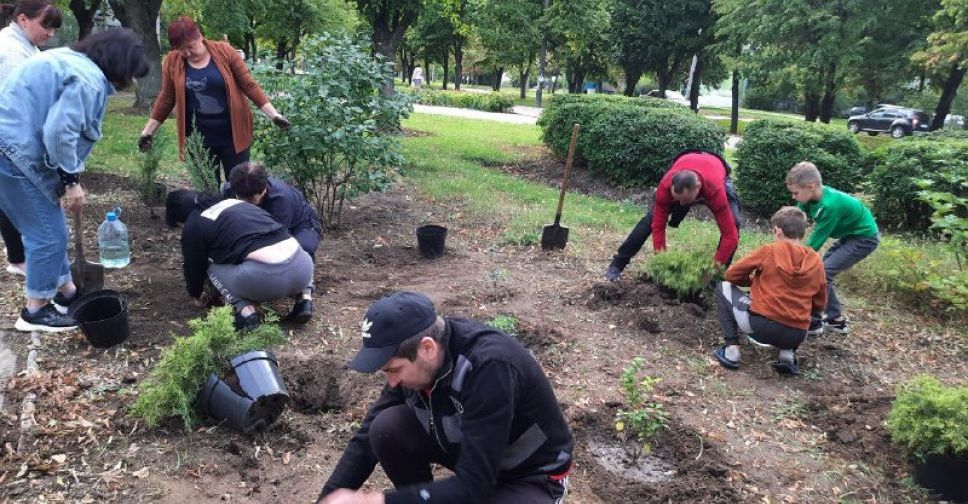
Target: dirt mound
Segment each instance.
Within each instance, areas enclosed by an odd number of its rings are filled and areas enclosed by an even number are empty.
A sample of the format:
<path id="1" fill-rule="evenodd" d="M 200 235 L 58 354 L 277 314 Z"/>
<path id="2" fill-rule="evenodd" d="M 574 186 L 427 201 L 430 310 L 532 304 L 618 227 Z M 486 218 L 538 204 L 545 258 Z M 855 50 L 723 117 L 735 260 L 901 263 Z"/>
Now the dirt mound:
<path id="1" fill-rule="evenodd" d="M 604 502 L 666 503 L 674 502 L 733 503 L 743 500 L 738 481 L 717 449 L 696 433 L 673 420 L 652 443 L 654 450 L 647 460 L 651 470 L 631 466 L 627 458 L 602 456 L 605 451 L 615 452 L 624 449 L 614 429 L 615 408 L 607 408 L 597 413 L 582 415 L 573 421 L 576 440 L 577 466 L 590 472 L 593 490 Z M 630 476 L 630 468 L 642 476 L 634 479 Z"/>
<path id="2" fill-rule="evenodd" d="M 878 395 L 872 390 L 865 391 L 866 386 L 851 393 L 813 397 L 806 405 L 808 417 L 812 423 L 826 433 L 828 441 L 826 448 L 850 461 L 860 461 L 881 466 L 890 473 L 896 473 L 904 470 L 906 463 L 899 447 L 891 442 L 889 433 L 883 423 L 890 409 L 894 397 L 883 395 Z"/>
<path id="3" fill-rule="evenodd" d="M 280 371 L 289 390 L 291 407 L 297 411 L 305 413 L 316 413 L 322 411 L 341 410 L 355 403 L 360 396 L 361 382 L 365 380 L 363 376 L 350 370 L 345 361 L 329 356 L 313 356 L 305 358 L 292 358 L 280 362 Z"/>

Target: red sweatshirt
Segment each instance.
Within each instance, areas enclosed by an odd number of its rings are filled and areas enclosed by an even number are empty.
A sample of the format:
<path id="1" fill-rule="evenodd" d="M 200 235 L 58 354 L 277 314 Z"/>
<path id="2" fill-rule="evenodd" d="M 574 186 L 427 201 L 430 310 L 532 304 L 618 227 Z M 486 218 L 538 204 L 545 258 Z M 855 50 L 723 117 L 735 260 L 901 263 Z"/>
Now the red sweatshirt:
<path id="1" fill-rule="evenodd" d="M 657 188 L 652 226 L 653 247 L 656 252 L 666 248 L 666 229 L 671 207 L 675 202 L 671 194 L 672 178 L 675 173 L 684 170 L 696 171 L 701 187 L 695 203 L 705 204 L 712 212 L 721 234 L 721 241 L 713 260 L 725 264 L 738 246 L 739 236 L 734 217 L 727 198 L 725 188 L 726 170 L 721 160 L 712 154 L 700 153 L 689 153 L 680 157 L 663 177 Z"/>

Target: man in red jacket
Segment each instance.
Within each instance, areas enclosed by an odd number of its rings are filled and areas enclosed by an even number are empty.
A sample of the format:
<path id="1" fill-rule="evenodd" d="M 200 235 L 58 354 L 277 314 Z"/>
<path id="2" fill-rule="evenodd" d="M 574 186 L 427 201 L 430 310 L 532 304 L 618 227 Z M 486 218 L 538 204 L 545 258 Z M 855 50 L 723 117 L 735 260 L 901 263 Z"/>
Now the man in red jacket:
<path id="1" fill-rule="evenodd" d="M 704 204 L 711 210 L 722 235 L 713 260 L 724 266 L 728 266 L 738 246 L 741 221 L 740 202 L 730 179 L 731 168 L 722 157 L 714 153 L 698 150 L 687 150 L 676 157 L 656 189 L 653 207 L 635 227 L 617 251 L 605 273 L 606 278 L 611 281 L 617 280 L 633 256 L 637 254 L 651 233 L 653 240 L 653 247 L 656 252 L 666 249 L 666 225 L 677 228 L 693 205 Z"/>

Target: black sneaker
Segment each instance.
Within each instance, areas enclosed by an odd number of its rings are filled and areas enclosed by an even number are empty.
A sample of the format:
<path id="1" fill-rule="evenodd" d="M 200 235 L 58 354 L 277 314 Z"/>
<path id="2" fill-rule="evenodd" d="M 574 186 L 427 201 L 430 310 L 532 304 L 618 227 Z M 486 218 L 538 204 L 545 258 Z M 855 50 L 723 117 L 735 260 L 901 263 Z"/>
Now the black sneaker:
<path id="1" fill-rule="evenodd" d="M 839 321 L 834 321 L 830 319 L 825 319 L 824 322 L 825 327 L 832 332 L 839 334 L 847 334 L 849 330 L 848 322 L 845 316 Z"/>
<path id="2" fill-rule="evenodd" d="M 36 331 L 55 333 L 73 330 L 77 327 L 76 322 L 73 318 L 59 313 L 53 305 L 49 303 L 35 313 L 29 313 L 26 307 L 22 309 L 20 316 L 15 324 L 15 328 L 19 331 L 27 332 Z"/>
<path id="3" fill-rule="evenodd" d="M 261 318 L 258 312 L 254 312 L 248 316 L 243 316 L 237 312 L 235 315 L 235 326 L 238 331 L 243 332 L 248 332 L 258 328 L 261 324 Z"/>
<path id="4" fill-rule="evenodd" d="M 69 298 L 65 297 L 61 292 L 57 292 L 52 301 L 53 304 L 58 313 L 64 315 L 68 314 L 68 311 L 71 304 L 78 299 L 80 295 L 80 291 L 78 289 L 73 296 Z"/>
<path id="5" fill-rule="evenodd" d="M 288 322 L 293 322 L 303 324 L 308 322 L 312 318 L 313 308 L 312 301 L 308 299 L 299 299 L 294 305 L 290 313 L 284 318 Z"/>
<path id="6" fill-rule="evenodd" d="M 610 265 L 607 269 L 604 274 L 605 279 L 609 281 L 614 282 L 618 280 L 623 271 L 616 266 Z"/>
<path id="7" fill-rule="evenodd" d="M 820 318 L 815 320 L 811 320 L 807 333 L 808 336 L 818 336 L 823 334 L 824 330 L 824 323 Z"/>

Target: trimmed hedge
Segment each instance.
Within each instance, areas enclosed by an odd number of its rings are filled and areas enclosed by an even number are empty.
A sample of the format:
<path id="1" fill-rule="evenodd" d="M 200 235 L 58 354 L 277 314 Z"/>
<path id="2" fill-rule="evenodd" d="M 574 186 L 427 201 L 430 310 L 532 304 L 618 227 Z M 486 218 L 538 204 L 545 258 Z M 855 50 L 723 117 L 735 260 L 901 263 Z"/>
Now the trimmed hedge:
<path id="1" fill-rule="evenodd" d="M 820 170 L 825 184 L 845 192 L 854 192 L 862 181 L 862 174 L 866 161 L 860 145 L 852 134 L 845 130 L 819 124 L 769 119 L 763 119 L 750 123 L 736 152 L 736 185 L 744 205 L 762 216 L 768 216 L 782 206 L 791 204 L 792 200 L 784 180 L 789 169 L 799 161 L 812 161 Z"/>
<path id="2" fill-rule="evenodd" d="M 472 109 L 490 112 L 504 112 L 511 109 L 514 105 L 514 99 L 509 95 L 497 92 L 483 93 L 423 89 L 414 91 L 406 91 L 415 97 L 417 102 L 424 105 L 441 106 Z"/>
<path id="3" fill-rule="evenodd" d="M 872 209 L 881 227 L 919 231 L 927 231 L 931 224 L 932 208 L 917 197 L 918 186 L 915 180 L 924 179 L 933 181 L 932 190 L 957 194 L 961 189 L 944 180 L 940 175 L 945 172 L 954 171 L 968 177 L 968 140 L 940 142 L 940 138 L 933 139 L 927 138 L 923 140 L 912 140 L 892 143 L 879 149 L 872 155 L 874 169 L 869 178 L 869 186 L 874 200 Z"/>
<path id="4" fill-rule="evenodd" d="M 566 156 L 573 123 L 579 123 L 583 127 L 576 146 L 576 159 L 587 162 L 589 169 L 602 174 L 619 186 L 636 186 L 654 184 L 661 178 L 674 156 L 686 148 L 699 148 L 722 153 L 725 134 L 715 123 L 695 114 L 688 109 L 665 100 L 650 98 L 632 98 L 599 94 L 593 95 L 566 95 L 554 97 L 539 119 L 544 143 L 560 156 Z"/>

